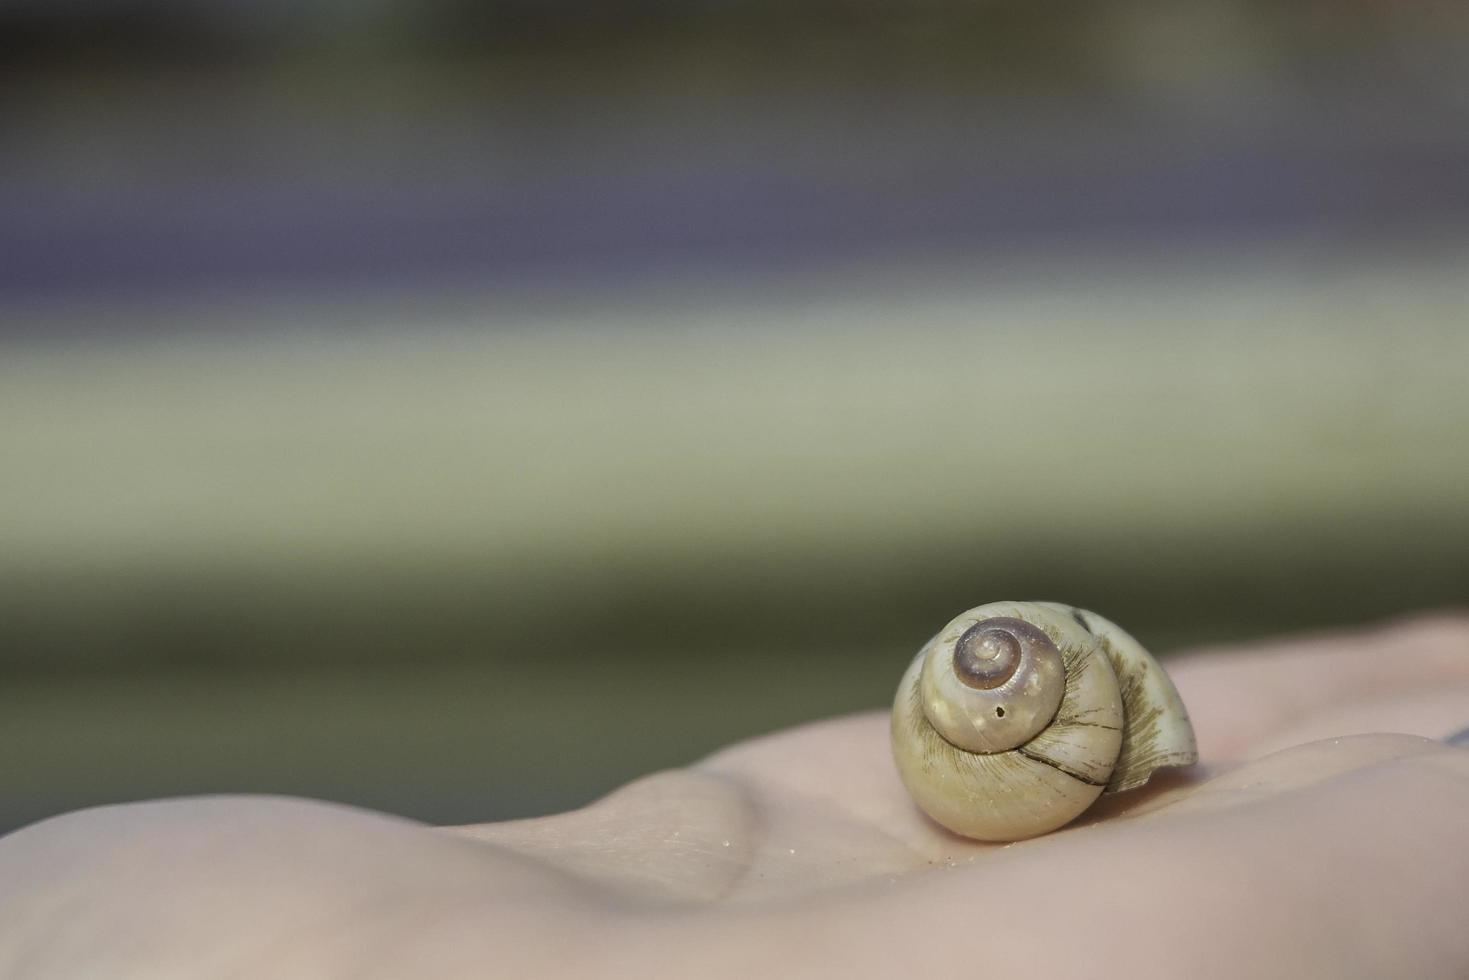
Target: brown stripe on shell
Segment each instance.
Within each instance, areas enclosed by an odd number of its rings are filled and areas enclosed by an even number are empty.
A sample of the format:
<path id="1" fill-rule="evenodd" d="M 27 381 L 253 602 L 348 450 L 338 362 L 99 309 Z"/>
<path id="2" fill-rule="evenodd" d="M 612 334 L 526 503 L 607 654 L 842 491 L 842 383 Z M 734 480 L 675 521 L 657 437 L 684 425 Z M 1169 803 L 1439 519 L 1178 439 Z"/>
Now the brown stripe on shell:
<path id="1" fill-rule="evenodd" d="M 1171 751 L 1162 745 L 1160 723 L 1165 707 L 1149 697 L 1146 688 L 1146 670 L 1162 668 L 1148 665 L 1139 666 L 1120 655 L 1109 638 L 1104 634 L 1098 638 L 1117 678 L 1124 711 L 1125 727 L 1121 749 L 1112 777 L 1104 793 L 1111 794 L 1144 785 L 1156 769 L 1169 766 L 1189 765 L 1197 761 L 1197 752 Z"/>

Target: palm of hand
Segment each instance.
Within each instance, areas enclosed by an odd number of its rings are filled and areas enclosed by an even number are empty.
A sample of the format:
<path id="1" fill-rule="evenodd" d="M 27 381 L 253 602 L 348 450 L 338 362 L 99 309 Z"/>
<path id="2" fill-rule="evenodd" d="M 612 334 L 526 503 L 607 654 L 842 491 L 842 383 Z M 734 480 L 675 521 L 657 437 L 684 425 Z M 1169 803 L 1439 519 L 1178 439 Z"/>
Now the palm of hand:
<path id="1" fill-rule="evenodd" d="M 1196 657 L 1168 664 L 1195 720 L 1204 764 L 1194 773 L 1160 775 L 1148 789 L 1107 799 L 1064 832 L 1006 847 L 965 842 L 932 824 L 913 807 L 889 762 L 885 713 L 834 720 L 734 746 L 691 768 L 647 777 L 574 814 L 440 830 L 344 807 L 295 800 L 224 798 L 106 808 L 52 820 L 0 841 L 0 974 L 30 977 L 606 975 L 722 977 L 768 973 L 849 977 L 966 974 L 1010 968 L 1025 976 L 1464 975 L 1469 959 L 1461 909 L 1469 905 L 1469 852 L 1461 844 L 1469 797 L 1469 753 L 1429 740 L 1469 723 L 1469 623 L 1438 619 L 1377 634 L 1293 642 L 1247 654 Z"/>

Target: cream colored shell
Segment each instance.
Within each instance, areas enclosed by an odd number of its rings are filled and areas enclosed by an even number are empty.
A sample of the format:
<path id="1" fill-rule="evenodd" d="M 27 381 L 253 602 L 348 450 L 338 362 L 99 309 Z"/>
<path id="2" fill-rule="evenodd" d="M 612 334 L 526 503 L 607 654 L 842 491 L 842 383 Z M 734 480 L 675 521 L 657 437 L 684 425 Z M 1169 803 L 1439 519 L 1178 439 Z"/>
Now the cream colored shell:
<path id="1" fill-rule="evenodd" d="M 1167 675 L 1137 641 L 1111 622 L 1091 612 L 1052 602 L 996 602 L 968 610 L 950 622 L 916 656 L 899 684 L 892 717 L 892 747 L 901 778 L 918 805 L 932 818 L 952 831 L 980 840 L 1011 841 L 1048 833 L 1075 819 L 1101 795 L 1141 786 L 1157 768 L 1192 764 L 1198 759 L 1193 732 L 1182 702 Z M 947 692 L 963 691 L 944 676 L 953 670 L 955 644 L 976 624 L 1007 617 L 1038 627 L 1058 650 L 1064 670 L 1059 680 L 1049 676 L 997 692 L 962 692 L 956 701 Z M 1012 719 L 1025 718 L 1028 696 L 1055 702 L 1054 691 L 1039 691 L 1041 682 L 1065 684 L 1053 717 L 1040 717 L 1003 751 L 972 752 L 945 738 L 931 720 L 932 715 L 953 731 L 957 712 L 983 712 L 987 720 L 996 705 Z"/>

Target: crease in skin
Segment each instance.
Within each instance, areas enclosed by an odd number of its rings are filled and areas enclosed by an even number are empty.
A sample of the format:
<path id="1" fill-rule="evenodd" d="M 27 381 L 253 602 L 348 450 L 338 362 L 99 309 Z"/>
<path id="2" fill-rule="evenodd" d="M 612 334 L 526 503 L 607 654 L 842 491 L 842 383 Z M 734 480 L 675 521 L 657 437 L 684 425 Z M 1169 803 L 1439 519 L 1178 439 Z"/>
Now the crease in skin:
<path id="1" fill-rule="evenodd" d="M 581 809 L 542 818 L 449 828 L 444 831 L 507 849 L 614 892 L 618 897 L 653 903 L 704 904 L 718 902 L 734 892 L 751 867 L 760 835 L 757 805 L 748 790 L 722 775 L 671 769 L 635 780 Z"/>
<path id="2" fill-rule="evenodd" d="M 942 849 L 923 851 L 875 821 L 842 805 L 840 799 L 797 786 L 781 786 L 782 799 L 778 808 L 784 815 L 770 819 L 771 839 L 769 849 L 756 855 L 756 867 L 767 866 L 778 875 L 773 885 L 789 885 L 793 874 L 807 892 L 820 892 L 912 872 L 946 859 Z M 861 855 L 860 866 L 849 869 L 840 866 L 844 850 L 849 861 L 853 852 Z M 759 900 L 766 889 L 752 888 L 738 898 L 744 901 Z M 780 838 L 802 841 L 799 848 L 781 848 Z"/>
<path id="3" fill-rule="evenodd" d="M 888 747 L 887 712 L 865 712 L 812 723 L 756 739 L 718 752 L 695 765 L 701 771 L 718 772 L 745 782 L 757 793 L 801 799 L 828 812 L 841 814 L 848 822 L 868 829 L 908 855 L 913 869 L 950 861 L 956 851 L 964 855 L 989 849 L 992 845 L 953 835 L 928 818 L 913 803 L 900 781 Z M 802 761 L 792 764 L 792 754 Z"/>
<path id="4" fill-rule="evenodd" d="M 672 770 L 634 782 L 586 808 L 549 818 L 453 829 L 457 833 L 510 849 L 606 888 L 619 897 L 656 906 L 708 907 L 758 903 L 799 893 L 817 893 L 908 873 L 943 860 L 943 854 L 921 852 L 879 825 L 850 812 L 833 797 L 786 786 L 773 789 L 736 771 L 695 770 Z M 709 808 L 686 805 L 689 796 L 708 794 Z"/>
<path id="5" fill-rule="evenodd" d="M 810 787 L 783 781 L 774 786 L 780 792 L 803 801 L 821 812 L 828 814 L 836 813 L 852 824 L 863 828 L 883 838 L 918 862 L 927 863 L 944 859 L 944 850 L 931 848 L 924 849 L 882 825 L 871 815 L 859 812 L 850 805 L 850 801 L 838 795 L 816 791 Z M 967 845 L 982 845 L 982 843 L 955 837 L 955 842 Z"/>
<path id="6" fill-rule="evenodd" d="M 744 808 L 742 849 L 736 860 L 735 873 L 726 878 L 721 889 L 708 900 L 712 903 L 730 899 L 750 877 L 756 862 L 758 853 L 766 834 L 767 829 L 757 802 L 758 796 L 746 786 L 739 785 L 738 780 L 729 780 L 719 776 L 700 773 L 700 778 L 715 778 L 727 785 L 739 786 L 739 799 Z"/>

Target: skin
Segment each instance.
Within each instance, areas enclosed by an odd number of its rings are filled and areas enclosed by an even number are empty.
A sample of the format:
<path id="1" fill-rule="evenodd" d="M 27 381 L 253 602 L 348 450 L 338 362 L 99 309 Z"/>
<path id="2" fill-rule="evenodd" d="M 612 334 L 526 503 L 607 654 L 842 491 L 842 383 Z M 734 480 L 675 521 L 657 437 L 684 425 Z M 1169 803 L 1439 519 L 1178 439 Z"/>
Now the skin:
<path id="1" fill-rule="evenodd" d="M 1078 823 L 1046 837 L 1002 847 L 954 838 L 918 813 L 901 788 L 889 757 L 886 712 L 846 717 L 735 745 L 690 768 L 647 776 L 580 811 L 541 819 L 441 829 L 338 805 L 279 798 L 207 798 L 102 808 L 51 819 L 0 840 L 0 976 L 27 978 L 606 976 L 649 977 L 1237 977 L 1469 976 L 1469 752 L 1438 740 L 1469 725 L 1469 617 L 1434 617 L 1368 631 L 1291 639 L 1235 650 L 1205 651 L 1166 662 L 1194 718 L 1203 764 L 1101 802 Z"/>

